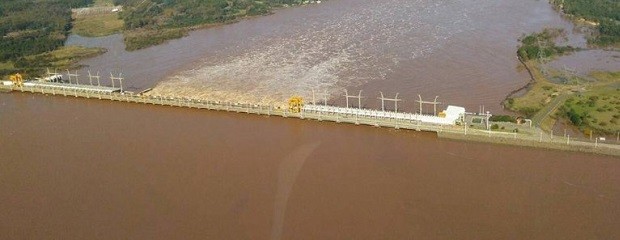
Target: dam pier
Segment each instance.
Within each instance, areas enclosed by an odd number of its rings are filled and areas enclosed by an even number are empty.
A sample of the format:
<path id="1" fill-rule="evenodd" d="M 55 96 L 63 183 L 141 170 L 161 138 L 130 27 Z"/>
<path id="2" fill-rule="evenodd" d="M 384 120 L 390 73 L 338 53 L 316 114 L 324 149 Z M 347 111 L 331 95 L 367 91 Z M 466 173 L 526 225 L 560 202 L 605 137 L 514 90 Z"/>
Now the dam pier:
<path id="1" fill-rule="evenodd" d="M 0 81 L 0 90 L 7 92 L 18 92 L 103 100 L 154 105 L 222 111 L 269 116 L 361 125 L 417 131 L 435 132 L 439 137 L 462 140 L 534 147 L 595 153 L 620 156 L 620 145 L 607 143 L 575 141 L 569 137 L 555 136 L 544 133 L 538 128 L 522 124 L 516 127 L 513 132 L 501 131 L 494 131 L 489 128 L 489 113 L 467 113 L 464 108 L 450 105 L 443 111 L 433 114 L 411 113 L 381 110 L 363 109 L 359 104 L 357 108 L 332 106 L 325 104 L 304 104 L 301 97 L 294 101 L 292 97 L 288 104 L 280 106 L 207 100 L 178 97 L 146 95 L 145 91 L 138 93 L 123 91 L 121 87 L 109 87 L 105 86 L 38 80 L 17 82 L 13 81 Z M 483 127 L 474 127 L 474 119 L 478 119 L 478 123 L 483 122 Z M 425 102 L 420 99 L 420 104 L 434 102 Z M 396 102 L 396 98 L 388 99 Z"/>

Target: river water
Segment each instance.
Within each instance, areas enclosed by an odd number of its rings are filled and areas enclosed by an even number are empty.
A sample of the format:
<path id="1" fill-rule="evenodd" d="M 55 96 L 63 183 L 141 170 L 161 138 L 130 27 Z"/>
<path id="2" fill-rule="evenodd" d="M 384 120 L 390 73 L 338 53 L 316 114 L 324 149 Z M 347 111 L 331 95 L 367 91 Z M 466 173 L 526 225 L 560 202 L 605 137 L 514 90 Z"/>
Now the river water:
<path id="1" fill-rule="evenodd" d="M 614 157 L 438 139 L 434 134 L 280 118 L 17 93 L 0 94 L 0 239 L 343 239 L 620 239 L 620 161 Z M 186 85 L 211 86 L 209 80 L 201 80 L 200 75 L 224 85 L 219 71 L 230 71 L 231 79 L 255 70 L 257 76 L 268 76 L 273 69 L 263 69 L 250 63 L 283 55 L 287 61 L 273 64 L 299 64 L 299 69 L 284 67 L 283 75 L 308 76 L 307 81 L 323 81 L 309 76 L 331 76 L 322 82 L 335 97 L 342 88 L 361 89 L 368 93 L 380 90 L 409 97 L 426 88 L 429 96 L 439 94 L 442 101 L 461 105 L 496 104 L 507 92 L 526 82 L 527 74 L 518 71 L 514 54 L 519 34 L 554 24 L 566 24 L 542 1 L 359 1 L 333 0 L 319 5 L 281 10 L 274 15 L 247 20 L 231 25 L 193 32 L 189 37 L 132 53 L 122 51 L 120 35 L 91 41 L 74 37 L 71 41 L 111 47 L 107 54 L 83 62 L 103 72 L 121 70 L 135 90 L 151 87 L 164 80 L 163 88 L 187 75 Z M 395 22 L 417 16 L 417 23 L 400 23 L 396 36 L 380 28 L 358 34 L 361 43 L 346 53 L 328 52 L 330 44 L 306 45 L 301 43 L 289 52 L 302 58 L 286 58 L 275 43 L 282 39 L 284 48 L 296 45 L 292 39 L 305 35 L 314 41 L 314 26 L 319 29 L 346 15 L 353 27 L 361 20 L 375 27 L 389 19 L 389 12 Z M 337 44 L 348 45 L 347 35 L 356 31 L 343 29 L 344 35 L 333 35 Z M 395 44 L 375 46 L 370 34 Z M 410 49 L 412 40 L 428 47 Z M 335 25 L 326 35 L 348 25 Z M 303 81 L 295 88 L 307 91 Z M 256 86 L 279 84 L 255 82 Z M 369 60 L 367 70 L 360 59 Z M 433 26 L 433 16 L 440 25 Z"/>
<path id="2" fill-rule="evenodd" d="M 525 84 L 528 79 L 527 73 L 520 69 L 515 55 L 519 36 L 548 27 L 559 27 L 567 29 L 569 44 L 580 46 L 586 43 L 581 34 L 573 34 L 571 23 L 563 19 L 544 1 L 512 1 L 508 0 L 492 1 L 459 0 L 455 1 L 401 0 L 373 1 L 336 0 L 309 6 L 279 10 L 276 14 L 243 21 L 230 25 L 192 32 L 188 37 L 136 52 L 124 52 L 121 35 L 94 40 L 73 36 L 68 43 L 104 46 L 110 50 L 107 54 L 82 62 L 94 70 L 99 70 L 107 76 L 110 71 L 123 73 L 130 89 L 138 90 L 159 85 L 154 94 L 176 95 L 248 102 L 282 102 L 292 95 L 301 95 L 310 100 L 313 88 L 317 93 L 327 92 L 333 104 L 342 104 L 344 89 L 354 92 L 361 89 L 366 98 L 363 104 L 367 107 L 378 107 L 379 90 L 392 97 L 397 91 L 405 101 L 401 109 L 413 112 L 418 93 L 426 99 L 439 95 L 441 102 L 477 109 L 479 105 L 487 105 L 487 109 L 497 112 L 502 110 L 499 104 L 509 92 Z"/>

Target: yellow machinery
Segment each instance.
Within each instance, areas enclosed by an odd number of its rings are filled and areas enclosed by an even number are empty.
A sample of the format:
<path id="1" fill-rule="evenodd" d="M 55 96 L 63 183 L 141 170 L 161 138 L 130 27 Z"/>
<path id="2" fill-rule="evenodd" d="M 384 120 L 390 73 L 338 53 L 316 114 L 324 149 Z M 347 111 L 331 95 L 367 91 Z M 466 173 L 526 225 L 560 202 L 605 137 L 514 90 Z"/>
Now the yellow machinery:
<path id="1" fill-rule="evenodd" d="M 303 99 L 300 97 L 296 96 L 289 98 L 289 108 L 291 111 L 292 112 L 297 113 L 301 112 L 301 110 L 303 106 Z"/>
<path id="2" fill-rule="evenodd" d="M 10 79 L 14 85 L 21 87 L 23 84 L 23 78 L 21 74 L 17 73 L 14 75 L 10 75 Z"/>
<path id="3" fill-rule="evenodd" d="M 445 111 L 441 111 L 440 113 L 439 111 L 438 117 L 442 118 L 446 118 L 447 115 Z"/>

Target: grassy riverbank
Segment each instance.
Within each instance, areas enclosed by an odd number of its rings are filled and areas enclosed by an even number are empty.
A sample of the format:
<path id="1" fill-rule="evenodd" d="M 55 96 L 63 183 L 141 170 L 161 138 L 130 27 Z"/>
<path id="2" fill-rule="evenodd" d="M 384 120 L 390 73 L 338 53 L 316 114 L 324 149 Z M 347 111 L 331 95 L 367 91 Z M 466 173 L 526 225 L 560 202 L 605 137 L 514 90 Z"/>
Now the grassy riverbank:
<path id="1" fill-rule="evenodd" d="M 71 9 L 88 6 L 94 2 L 91 0 L 57 0 L 53 1 L 0 1 L 0 78 L 6 79 L 8 74 L 20 73 L 29 78 L 41 75 L 46 67 L 57 68 L 71 68 L 81 58 L 93 56 L 105 51 L 101 49 L 89 49 L 81 47 L 63 47 L 64 43 L 72 28 Z"/>
<path id="2" fill-rule="evenodd" d="M 99 37 L 106 36 L 122 32 L 123 25 L 123 21 L 118 17 L 117 13 L 111 13 L 97 14 L 86 16 L 76 16 L 74 22 L 73 33 L 81 36 L 88 37 Z"/>
<path id="3" fill-rule="evenodd" d="M 125 43 L 127 50 L 136 50 L 163 43 L 168 40 L 183 37 L 188 32 L 193 29 L 235 22 L 239 19 L 246 17 L 270 14 L 274 8 L 305 4 L 303 0 L 265 0 L 261 1 L 245 0 L 224 1 L 220 0 L 208 0 L 200 1 L 186 0 L 170 1 L 148 0 L 114 0 L 114 4 L 123 6 L 123 11 L 119 14 L 124 22 Z"/>
<path id="4" fill-rule="evenodd" d="M 620 4 L 618 1 L 606 0 L 550 0 L 551 3 L 568 17 L 572 19 L 577 23 L 584 23 L 592 27 L 598 31 L 589 41 L 591 44 L 602 47 L 607 47 L 620 48 Z"/>
<path id="5" fill-rule="evenodd" d="M 73 27 L 72 32 L 81 36 L 90 37 L 99 37 L 119 33 L 123 30 L 124 23 L 117 12 L 121 9 L 115 7 L 112 0 L 95 0 L 93 5 L 87 8 L 74 9 L 72 14 L 73 22 Z"/>
<path id="6" fill-rule="evenodd" d="M 560 116 L 568 119 L 576 126 L 588 133 L 592 131 L 605 134 L 613 134 L 620 131 L 620 72 L 609 73 L 603 72 L 592 73 L 592 77 L 597 78 L 597 83 L 589 88 L 583 93 L 574 95 L 567 99 L 560 110 Z"/>
<path id="7" fill-rule="evenodd" d="M 33 55 L 26 56 L 15 61 L 4 62 L 0 64 L 0 71 L 7 72 L 21 73 L 23 75 L 27 78 L 31 78 L 39 76 L 46 72 L 46 68 L 62 70 L 75 68 L 81 59 L 92 57 L 106 52 L 106 49 L 100 48 L 90 48 L 79 46 L 64 46 L 52 51 Z M 7 79 L 5 75 L 2 79 Z"/>
<path id="8" fill-rule="evenodd" d="M 563 35 L 563 30 L 559 29 L 546 29 L 541 32 L 525 36 L 520 39 L 521 45 L 517 51 L 518 57 L 529 73 L 532 81 L 526 86 L 527 91 L 524 95 L 516 97 L 510 95 L 503 104 L 508 108 L 523 114 L 527 117 L 531 118 L 551 102 L 554 98 L 571 90 L 572 86 L 564 86 L 553 83 L 547 79 L 544 73 L 549 73 L 540 63 L 543 61 L 551 59 L 557 56 L 569 53 L 576 50 L 569 46 L 556 46 L 555 40 Z"/>
<path id="9" fill-rule="evenodd" d="M 526 92 L 519 96 L 509 96 L 503 104 L 509 109 L 520 113 L 527 117 L 532 119 L 533 123 L 546 131 L 551 131 L 556 121 L 561 118 L 566 119 L 587 134 L 595 133 L 602 134 L 612 134 L 620 130 L 620 114 L 614 114 L 620 111 L 620 72 L 594 72 L 587 76 L 578 76 L 565 70 L 554 69 L 546 66 L 547 62 L 558 56 L 579 50 L 569 47 L 559 47 L 555 45 L 555 39 L 561 36 L 562 30 L 546 29 L 539 33 L 534 33 L 521 39 L 521 45 L 518 51 L 518 57 L 531 76 L 531 81 L 526 87 Z"/>
<path id="10" fill-rule="evenodd" d="M 539 125 L 543 130 L 550 131 L 558 118 L 566 119 L 586 133 L 613 134 L 620 130 L 620 76 L 620 72 L 592 72 L 587 80 L 573 75 L 572 80 L 564 83 L 558 83 L 549 81 L 548 77 L 563 77 L 564 73 L 554 70 L 548 70 L 547 74 L 542 73 L 538 62 L 530 60 L 524 63 L 532 73 L 533 81 L 524 95 L 516 97 L 507 98 L 504 104 L 508 108 L 534 120 L 535 124 Z"/>

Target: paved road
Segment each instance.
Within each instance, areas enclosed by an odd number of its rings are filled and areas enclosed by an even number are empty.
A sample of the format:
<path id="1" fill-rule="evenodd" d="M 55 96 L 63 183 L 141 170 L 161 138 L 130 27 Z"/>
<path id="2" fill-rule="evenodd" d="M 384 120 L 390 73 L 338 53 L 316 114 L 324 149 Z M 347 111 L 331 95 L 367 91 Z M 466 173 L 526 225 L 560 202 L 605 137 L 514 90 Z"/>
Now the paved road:
<path id="1" fill-rule="evenodd" d="M 540 110 L 532 117 L 532 122 L 534 126 L 540 127 L 540 124 L 552 113 L 562 104 L 570 97 L 570 94 L 563 94 L 556 97 L 548 104 Z"/>

